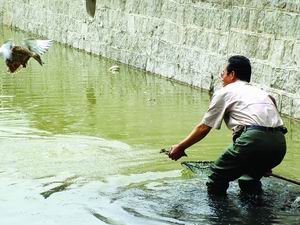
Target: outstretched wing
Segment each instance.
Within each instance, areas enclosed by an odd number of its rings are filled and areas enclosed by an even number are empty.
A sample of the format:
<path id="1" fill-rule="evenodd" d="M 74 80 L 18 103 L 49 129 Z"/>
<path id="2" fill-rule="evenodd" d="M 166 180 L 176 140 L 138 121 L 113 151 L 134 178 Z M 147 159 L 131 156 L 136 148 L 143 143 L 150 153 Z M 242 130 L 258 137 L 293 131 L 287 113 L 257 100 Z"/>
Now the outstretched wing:
<path id="1" fill-rule="evenodd" d="M 25 46 L 31 51 L 37 53 L 35 54 L 41 55 L 45 53 L 51 46 L 53 42 L 52 40 L 39 40 L 27 39 L 23 41 Z"/>
<path id="2" fill-rule="evenodd" d="M 9 40 L 5 42 L 4 43 L 0 48 L 0 55 L 4 55 L 3 56 L 5 60 L 10 59 L 11 59 L 12 53 L 12 49 L 14 45 L 13 41 Z"/>

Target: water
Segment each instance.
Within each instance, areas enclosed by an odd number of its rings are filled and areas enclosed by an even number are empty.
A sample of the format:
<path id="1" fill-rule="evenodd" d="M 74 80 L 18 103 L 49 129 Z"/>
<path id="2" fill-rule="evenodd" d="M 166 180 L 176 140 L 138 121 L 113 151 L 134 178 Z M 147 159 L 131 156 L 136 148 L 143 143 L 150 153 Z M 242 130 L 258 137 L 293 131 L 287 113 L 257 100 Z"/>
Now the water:
<path id="1" fill-rule="evenodd" d="M 294 199 L 300 195 L 299 187 L 273 178 L 262 179 L 266 192 L 262 197 L 251 198 L 239 195 L 237 183 L 231 183 L 226 199 L 212 199 L 206 194 L 205 173 L 196 175 L 185 169 L 177 162 L 172 161 L 159 154 L 160 148 L 176 143 L 188 134 L 201 119 L 208 106 L 209 98 L 208 93 L 129 67 L 55 43 L 48 53 L 42 57 L 46 65 L 42 67 L 31 59 L 27 68 L 13 75 L 6 73 L 5 63 L 0 63 L 0 209 L 1 225 L 44 225 L 135 224 L 299 224 L 299 208 L 292 206 Z M 188 150 L 188 160 L 212 160 L 219 156 L 225 146 L 231 142 L 231 133 L 224 126 L 221 131 L 213 131 L 205 140 Z M 274 172 L 296 179 L 300 179 L 299 123 L 285 119 L 290 131 L 287 135 L 288 141 L 288 152 L 284 161 Z M 1 27 L 0 32 L 0 43 L 9 38 L 19 42 L 23 39 L 34 35 Z M 108 71 L 111 65 L 120 65 L 120 72 L 113 74 Z"/>

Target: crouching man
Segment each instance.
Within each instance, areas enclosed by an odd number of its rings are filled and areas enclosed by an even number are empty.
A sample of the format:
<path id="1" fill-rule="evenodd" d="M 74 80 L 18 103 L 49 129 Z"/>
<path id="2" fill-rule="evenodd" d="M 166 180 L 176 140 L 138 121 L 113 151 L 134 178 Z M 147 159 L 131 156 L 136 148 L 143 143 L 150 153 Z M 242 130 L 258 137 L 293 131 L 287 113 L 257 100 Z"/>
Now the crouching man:
<path id="1" fill-rule="evenodd" d="M 227 127 L 233 131 L 233 143 L 225 149 L 225 151 L 215 162 L 211 167 L 211 171 L 207 185 L 209 193 L 218 194 L 225 194 L 230 182 L 237 179 L 242 192 L 255 193 L 262 193 L 260 178 L 268 171 L 280 164 L 284 157 L 286 152 L 286 141 L 284 135 L 287 131 L 277 109 L 274 98 L 264 91 L 250 84 L 251 74 L 251 67 L 249 59 L 243 56 L 231 56 L 228 61 L 221 76 L 223 81 L 223 88 L 215 92 L 208 109 L 201 123 L 195 127 L 189 135 L 179 143 L 172 146 L 169 156 L 172 160 L 177 160 L 185 154 L 185 150 L 205 137 L 210 132 L 211 128 L 220 129 L 222 121 L 226 123 Z"/>

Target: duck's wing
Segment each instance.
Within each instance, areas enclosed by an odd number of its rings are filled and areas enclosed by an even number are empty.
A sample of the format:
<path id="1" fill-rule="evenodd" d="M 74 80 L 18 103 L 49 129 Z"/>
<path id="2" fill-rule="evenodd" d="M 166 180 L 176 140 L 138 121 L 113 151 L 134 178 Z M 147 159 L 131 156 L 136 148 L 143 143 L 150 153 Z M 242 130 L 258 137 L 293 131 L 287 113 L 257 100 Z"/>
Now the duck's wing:
<path id="1" fill-rule="evenodd" d="M 25 46 L 31 51 L 39 55 L 41 55 L 45 53 L 51 46 L 53 42 L 52 40 L 41 40 L 27 39 L 23 41 L 24 46 Z"/>
<path id="2" fill-rule="evenodd" d="M 14 46 L 14 45 L 13 41 L 9 40 L 5 42 L 4 43 L 0 48 L 0 55 L 4 55 L 3 56 L 5 60 L 10 59 L 11 59 L 12 53 L 12 49 Z"/>
<path id="3" fill-rule="evenodd" d="M 88 14 L 92 17 L 94 17 L 96 8 L 96 0 L 86 0 L 86 9 Z"/>

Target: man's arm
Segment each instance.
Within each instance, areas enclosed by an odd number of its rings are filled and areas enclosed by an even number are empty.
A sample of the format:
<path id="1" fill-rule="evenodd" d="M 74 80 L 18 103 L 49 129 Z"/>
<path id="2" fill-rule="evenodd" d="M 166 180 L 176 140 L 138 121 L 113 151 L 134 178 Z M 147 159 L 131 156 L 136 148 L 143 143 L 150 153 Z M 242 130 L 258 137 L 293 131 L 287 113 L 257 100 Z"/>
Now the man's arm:
<path id="1" fill-rule="evenodd" d="M 183 156 L 185 155 L 185 149 L 200 141 L 201 140 L 210 132 L 211 129 L 212 128 L 204 124 L 198 124 L 187 137 L 178 144 L 172 146 L 169 156 L 172 160 L 177 160 Z"/>

